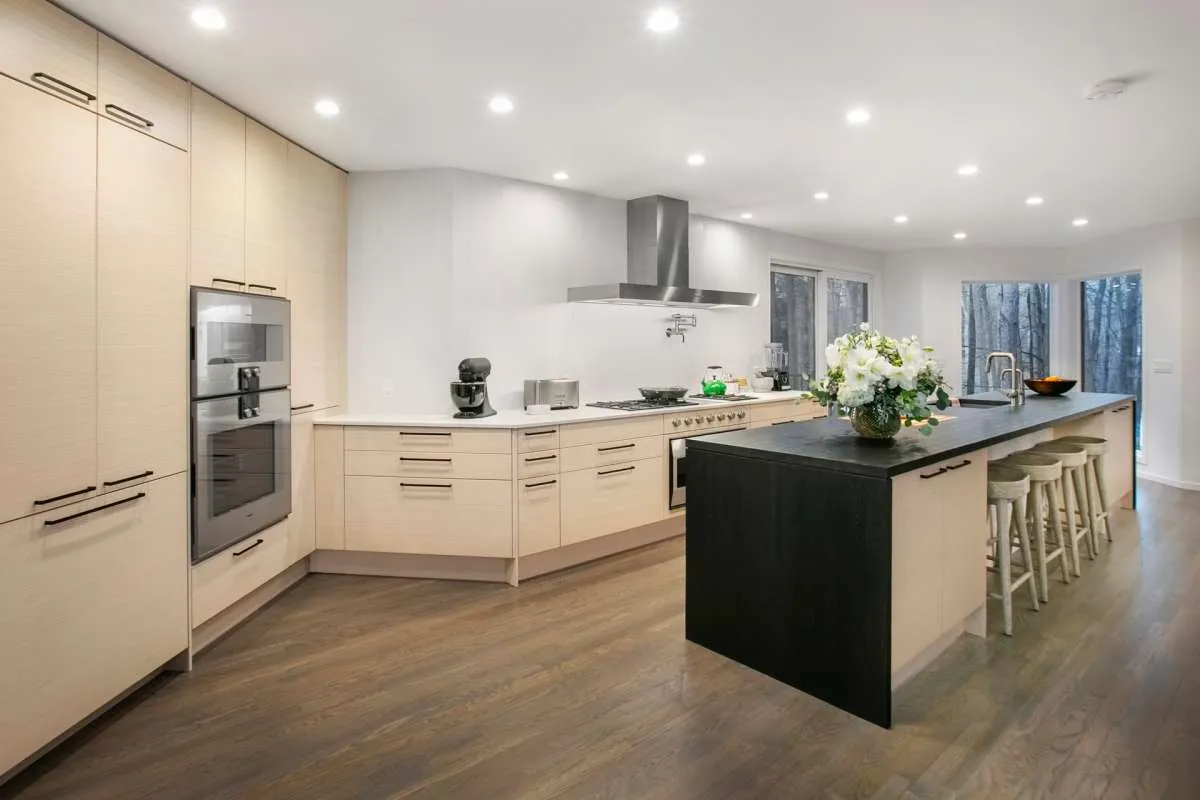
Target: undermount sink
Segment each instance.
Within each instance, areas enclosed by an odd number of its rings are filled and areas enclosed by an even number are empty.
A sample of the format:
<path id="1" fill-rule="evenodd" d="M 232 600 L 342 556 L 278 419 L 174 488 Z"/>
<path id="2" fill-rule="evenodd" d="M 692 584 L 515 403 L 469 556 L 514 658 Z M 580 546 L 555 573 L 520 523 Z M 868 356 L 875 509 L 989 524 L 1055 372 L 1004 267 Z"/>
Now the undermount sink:
<path id="1" fill-rule="evenodd" d="M 1006 406 L 1011 405 L 1011 401 L 1005 400 L 997 400 L 973 398 L 960 398 L 958 402 L 960 407 L 969 408 L 989 408 Z"/>

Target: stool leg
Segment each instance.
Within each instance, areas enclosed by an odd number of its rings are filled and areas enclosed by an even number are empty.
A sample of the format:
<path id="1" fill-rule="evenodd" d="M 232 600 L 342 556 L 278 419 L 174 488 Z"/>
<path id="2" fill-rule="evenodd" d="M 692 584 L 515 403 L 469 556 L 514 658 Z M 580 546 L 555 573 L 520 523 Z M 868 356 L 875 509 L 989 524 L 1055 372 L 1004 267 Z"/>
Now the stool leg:
<path id="1" fill-rule="evenodd" d="M 1048 603 L 1048 567 L 1046 557 L 1045 514 L 1044 504 L 1045 496 L 1044 483 L 1034 483 L 1031 491 L 1033 504 L 1032 513 L 1035 555 L 1037 575 L 1041 600 Z"/>
<path id="2" fill-rule="evenodd" d="M 1069 552 L 1064 535 L 1064 528 L 1060 506 L 1060 496 L 1062 492 L 1062 482 L 1061 477 L 1045 485 L 1049 496 L 1050 522 L 1054 537 L 1054 549 L 1063 551 L 1059 557 L 1063 583 L 1067 584 L 1071 583 L 1071 566 L 1068 562 L 1070 558 Z"/>
<path id="3" fill-rule="evenodd" d="M 1086 465 L 1073 471 L 1074 485 L 1074 492 L 1080 521 L 1087 529 L 1085 540 L 1087 547 L 1089 559 L 1094 561 L 1097 556 L 1097 544 L 1094 539 L 1094 521 L 1091 517 L 1088 487 L 1086 479 Z"/>
<path id="4" fill-rule="evenodd" d="M 1075 470 L 1064 471 L 1063 479 L 1059 482 L 1063 497 L 1063 503 L 1067 520 L 1067 533 L 1069 537 L 1071 558 L 1074 575 L 1080 578 L 1081 572 L 1080 555 L 1078 545 L 1078 533 L 1073 482 Z"/>
<path id="5" fill-rule="evenodd" d="M 1100 500 L 1101 507 L 1100 511 L 1103 519 L 1104 531 L 1107 541 L 1112 542 L 1113 538 L 1108 520 L 1109 505 L 1108 501 L 1107 490 L 1104 479 L 1104 456 L 1098 456 L 1095 460 L 1095 478 L 1097 486 L 1097 494 Z"/>
<path id="6" fill-rule="evenodd" d="M 1013 625 L 1012 577 L 1011 560 L 1011 536 L 1013 520 L 1013 507 L 1010 501 L 1002 500 L 997 503 L 996 511 L 998 535 L 996 541 L 997 557 L 1003 613 L 1004 634 L 1012 637 Z"/>
<path id="7" fill-rule="evenodd" d="M 1086 465 L 1086 480 L 1088 492 L 1090 523 L 1092 527 L 1092 536 L 1098 553 L 1100 541 L 1101 527 L 1103 523 L 1102 508 L 1100 508 L 1103 502 L 1099 494 L 1099 485 L 1096 474 L 1096 458 L 1091 458 Z"/>
<path id="8" fill-rule="evenodd" d="M 1016 510 L 1013 515 L 1020 544 L 1025 569 L 1029 574 L 1030 579 L 1028 582 L 1031 600 L 1034 610 L 1040 610 L 1037 587 L 1036 570 L 1027 525 L 1027 500 L 1023 496 L 1015 501 Z"/>

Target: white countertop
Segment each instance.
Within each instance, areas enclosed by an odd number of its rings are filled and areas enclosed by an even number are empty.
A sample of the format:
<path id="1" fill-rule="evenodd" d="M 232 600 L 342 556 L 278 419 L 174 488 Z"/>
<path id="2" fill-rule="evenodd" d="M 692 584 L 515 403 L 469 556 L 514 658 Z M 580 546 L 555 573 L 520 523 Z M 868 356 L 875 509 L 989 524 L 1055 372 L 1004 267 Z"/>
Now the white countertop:
<path id="1" fill-rule="evenodd" d="M 490 417 L 474 419 L 456 419 L 450 414 L 329 414 L 313 420 L 316 425 L 395 427 L 452 427 L 494 429 L 520 429 L 663 414 L 688 410 L 689 407 L 670 407 L 639 411 L 622 411 L 584 406 L 580 408 L 556 411 L 545 414 L 528 414 L 521 410 L 502 410 Z M 804 397 L 807 393 L 798 391 L 774 392 L 762 394 L 746 393 L 750 400 L 742 401 L 694 401 L 705 407 L 742 407 L 759 404 L 784 401 Z"/>

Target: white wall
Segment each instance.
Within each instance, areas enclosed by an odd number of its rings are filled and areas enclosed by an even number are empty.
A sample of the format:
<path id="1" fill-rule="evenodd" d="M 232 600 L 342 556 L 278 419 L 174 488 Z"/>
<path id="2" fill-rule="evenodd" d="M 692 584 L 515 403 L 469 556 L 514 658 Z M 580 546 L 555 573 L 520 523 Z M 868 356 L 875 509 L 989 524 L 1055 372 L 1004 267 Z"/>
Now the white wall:
<path id="1" fill-rule="evenodd" d="M 350 177 L 349 328 L 349 408 L 354 413 L 445 412 L 452 408 L 447 391 L 459 359 L 482 354 L 494 363 L 490 391 L 496 408 L 519 408 L 524 378 L 566 376 L 580 378 L 584 401 L 636 397 L 636 386 L 670 384 L 696 386 L 705 365 L 718 363 L 743 375 L 753 366 L 769 336 L 769 265 L 772 260 L 877 275 L 884 260 L 880 253 L 824 243 L 725 221 L 693 216 L 691 228 L 691 284 L 696 287 L 757 292 L 764 298 L 756 309 L 698 310 L 699 326 L 683 342 L 664 336 L 672 309 L 565 303 L 568 286 L 623 281 L 626 268 L 625 201 L 456 170 L 422 170 L 379 173 L 353 173 Z"/>
<path id="2" fill-rule="evenodd" d="M 1079 374 L 1079 278 L 1140 270 L 1143 275 L 1144 307 L 1143 448 L 1146 461 L 1142 473 L 1174 484 L 1200 488 L 1200 461 L 1196 430 L 1200 425 L 1200 404 L 1189 401 L 1200 389 L 1200 323 L 1194 309 L 1200 294 L 1200 220 L 1196 221 L 1149 227 L 1067 248 L 1017 249 L 947 249 L 889 254 L 885 262 L 883 292 L 885 318 L 933 346 L 945 365 L 948 382 L 957 387 L 961 382 L 961 282 L 971 280 L 1039 280 L 1053 283 L 1051 347 L 1051 371 L 1073 376 Z M 1172 374 L 1156 374 L 1152 368 L 1154 360 L 1168 360 L 1175 366 Z"/>

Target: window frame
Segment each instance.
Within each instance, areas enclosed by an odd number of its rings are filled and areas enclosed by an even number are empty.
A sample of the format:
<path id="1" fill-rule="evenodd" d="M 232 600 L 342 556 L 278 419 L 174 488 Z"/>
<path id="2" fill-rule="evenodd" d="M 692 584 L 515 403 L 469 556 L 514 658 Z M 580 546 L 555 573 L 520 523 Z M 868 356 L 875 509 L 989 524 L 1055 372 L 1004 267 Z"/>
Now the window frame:
<path id="1" fill-rule="evenodd" d="M 1047 288 L 1046 320 L 1045 325 L 1046 347 L 1046 368 L 1049 374 L 1053 374 L 1055 364 L 1058 359 L 1061 334 L 1057 324 L 1057 305 L 1062 289 L 1058 281 L 1024 277 L 1007 277 L 1003 278 L 962 278 L 959 282 L 959 323 L 961 332 L 963 307 L 962 300 L 962 291 L 968 284 L 983 285 L 1010 285 L 1014 286 L 1040 284 Z M 966 348 L 965 338 L 960 338 L 960 351 L 958 355 L 959 371 L 959 380 L 958 393 L 966 393 L 967 377 L 963 368 L 964 352 Z M 1017 358 L 1026 377 L 1034 377 L 1030 372 L 1030 365 Z M 994 390 L 989 380 L 984 387 L 975 387 L 975 392 Z"/>
<path id="2" fill-rule="evenodd" d="M 815 284 L 814 309 L 814 375 L 809 377 L 817 378 L 825 374 L 827 366 L 825 357 L 826 339 L 828 331 L 828 279 L 837 279 L 864 283 L 867 287 L 867 323 L 874 326 L 877 314 L 876 274 L 857 271 L 819 267 L 772 257 L 769 261 L 768 284 L 773 287 L 773 278 L 771 274 L 777 272 L 814 278 Z M 771 342 L 771 312 L 768 306 L 766 342 Z M 807 389 L 807 386 L 800 387 L 793 384 L 793 388 Z"/>

